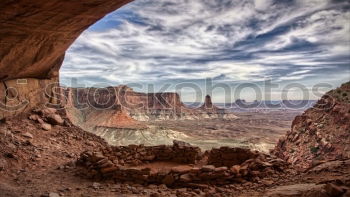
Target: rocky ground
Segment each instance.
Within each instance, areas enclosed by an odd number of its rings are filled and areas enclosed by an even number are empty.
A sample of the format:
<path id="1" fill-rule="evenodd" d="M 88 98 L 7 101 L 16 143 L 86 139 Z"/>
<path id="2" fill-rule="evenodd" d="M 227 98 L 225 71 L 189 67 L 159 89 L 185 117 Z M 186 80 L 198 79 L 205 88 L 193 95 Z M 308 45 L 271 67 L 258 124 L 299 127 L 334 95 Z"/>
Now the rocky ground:
<path id="1" fill-rule="evenodd" d="M 276 148 L 275 153 L 294 165 L 304 169 L 310 168 L 316 163 L 326 160 L 330 160 L 341 159 L 350 157 L 350 82 L 344 84 L 340 87 L 325 94 L 317 103 L 314 107 L 307 110 L 301 115 L 297 116 L 292 123 L 291 129 L 284 137 L 280 139 Z"/>
<path id="2" fill-rule="evenodd" d="M 349 160 L 326 162 L 304 172 L 299 172 L 291 168 L 281 172 L 272 173 L 270 176 L 262 177 L 257 176 L 254 180 L 244 179 L 224 185 L 208 184 L 199 184 L 192 186 L 172 187 L 165 184 L 143 184 L 132 182 L 116 182 L 110 179 L 92 179 L 82 175 L 80 168 L 75 162 L 81 158 L 80 154 L 86 151 L 94 152 L 104 150 L 108 145 L 100 138 L 71 125 L 65 118 L 61 118 L 63 122 L 57 116 L 64 117 L 63 113 L 49 111 L 44 112 L 39 111 L 4 120 L 0 123 L 0 143 L 1 147 L 0 164 L 0 196 L 48 196 L 52 197 L 61 196 L 342 196 L 349 196 L 348 188 L 350 184 L 350 164 Z M 51 129 L 44 127 L 45 123 L 51 125 Z"/>

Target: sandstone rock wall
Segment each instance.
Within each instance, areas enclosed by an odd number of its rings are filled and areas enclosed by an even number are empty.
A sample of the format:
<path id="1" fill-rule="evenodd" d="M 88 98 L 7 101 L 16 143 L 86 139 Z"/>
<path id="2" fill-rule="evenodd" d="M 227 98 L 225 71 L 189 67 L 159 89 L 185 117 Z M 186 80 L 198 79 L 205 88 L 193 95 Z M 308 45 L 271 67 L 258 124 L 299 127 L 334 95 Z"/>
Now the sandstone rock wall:
<path id="1" fill-rule="evenodd" d="M 83 152 L 77 163 L 81 168 L 83 176 L 96 179 L 111 179 L 120 182 L 135 182 L 141 184 L 165 184 L 168 186 L 199 186 L 195 184 L 213 184 L 218 185 L 255 180 L 254 181 L 260 180 L 260 178 L 273 175 L 277 176 L 281 171 L 290 168 L 283 160 L 275 158 L 259 153 L 252 153 L 247 155 L 254 155 L 254 157 L 244 157 L 239 165 L 220 166 L 208 165 L 203 157 L 199 148 L 190 145 L 183 142 L 176 141 L 173 146 L 165 146 L 145 147 L 141 145 L 132 145 L 125 147 L 111 147 L 104 149 L 100 152 Z M 160 161 L 167 162 L 160 165 L 169 165 L 169 163 L 175 163 L 177 167 L 166 168 L 166 166 L 162 166 L 162 170 L 153 167 L 147 167 L 147 163 L 150 166 Z M 233 153 L 232 157 L 227 159 L 234 159 L 235 161 L 242 156 L 236 149 L 232 149 L 230 153 Z"/>
<path id="2" fill-rule="evenodd" d="M 78 36 L 91 25 L 109 13 L 133 0 L 104 0 L 106 1 L 94 0 L 75 1 L 67 0 L 52 0 L 48 1 L 38 0 L 33 1 L 29 0 L 1 0 L 0 5 L 0 94 L 0 119 L 2 118 L 31 110 L 35 106 L 44 104 L 50 100 L 44 91 L 47 84 L 58 82 L 58 71 L 64 59 L 65 52 Z M 11 87 L 9 91 L 6 91 L 7 87 Z M 14 93 L 17 97 L 12 99 Z M 17 79 L 23 82 L 17 83 Z M 28 104 L 20 104 L 23 103 L 28 101 Z"/>
<path id="3" fill-rule="evenodd" d="M 104 0 L 106 1 L 94 0 L 75 1 L 67 0 L 49 0 L 51 1 L 37 0 L 33 1 L 29 0 L 1 0 L 0 6 L 0 81 L 22 78 L 48 78 L 57 77 L 58 71 L 63 60 L 65 51 L 84 30 L 107 14 L 117 9 L 132 0 Z"/>
<path id="4" fill-rule="evenodd" d="M 70 91 L 74 94 L 75 107 L 80 108 L 84 108 L 87 106 L 96 108 L 101 109 L 117 109 L 120 105 L 121 108 L 131 112 L 135 111 L 144 110 L 142 111 L 162 109 L 161 110 L 167 109 L 171 110 L 174 109 L 178 109 L 184 106 L 180 99 L 180 96 L 176 93 L 164 92 L 166 93 L 152 93 L 148 94 L 134 91 L 126 86 L 116 86 L 118 87 L 96 88 L 71 88 L 66 91 Z"/>
<path id="5" fill-rule="evenodd" d="M 216 166 L 216 167 L 225 166 L 229 167 L 235 165 L 239 165 L 249 159 L 255 158 L 259 155 L 255 153 L 248 149 L 236 148 L 225 147 L 221 147 L 217 149 L 212 149 L 209 153 L 208 160 L 208 164 Z"/>
<path id="6" fill-rule="evenodd" d="M 45 105 L 49 106 L 53 106 L 59 104 L 60 90 L 56 87 L 58 87 L 58 82 L 57 78 L 49 79 L 42 79 L 27 78 L 23 79 L 19 79 L 4 81 L 0 82 L 0 119 L 10 116 L 16 115 L 22 112 L 27 112 L 31 110 L 36 107 Z"/>
<path id="7" fill-rule="evenodd" d="M 200 159 L 202 155 L 201 151 L 198 147 L 194 147 L 190 145 L 182 145 L 177 142 L 176 141 L 173 146 L 160 145 L 156 146 L 130 145 L 125 147 L 122 146 L 118 147 L 119 146 L 112 147 L 110 154 L 114 155 L 114 157 L 118 159 L 119 164 L 125 165 L 137 165 L 146 162 L 164 161 L 168 161 L 177 163 L 181 164 L 194 164 Z"/>
<path id="8" fill-rule="evenodd" d="M 67 106 L 67 108 L 77 108 L 86 114 L 95 113 L 92 111 L 101 110 L 121 110 L 126 112 L 129 116 L 138 121 L 159 120 L 173 120 L 217 118 L 230 119 L 238 118 L 235 115 L 217 107 L 211 103 L 211 98 L 207 96 L 206 101 L 210 102 L 210 106 L 202 107 L 195 109 L 187 107 L 181 102 L 180 96 L 176 93 L 169 92 L 161 93 L 146 93 L 136 92 L 126 86 L 119 86 L 117 87 L 111 87 L 98 89 L 94 88 L 70 88 L 66 89 L 66 96 L 72 100 L 73 106 Z"/>

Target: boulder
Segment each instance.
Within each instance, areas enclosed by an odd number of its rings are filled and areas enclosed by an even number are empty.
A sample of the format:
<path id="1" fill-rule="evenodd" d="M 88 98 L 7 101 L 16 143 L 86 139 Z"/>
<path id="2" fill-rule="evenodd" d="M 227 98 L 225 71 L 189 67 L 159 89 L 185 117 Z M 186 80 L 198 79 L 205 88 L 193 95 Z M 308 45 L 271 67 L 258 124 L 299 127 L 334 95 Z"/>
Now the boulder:
<path id="1" fill-rule="evenodd" d="M 192 179 L 190 175 L 191 174 L 184 174 L 180 176 L 180 181 L 185 182 L 186 183 L 191 181 Z"/>
<path id="2" fill-rule="evenodd" d="M 51 124 L 46 123 L 42 123 L 41 126 L 42 129 L 48 131 L 52 129 L 52 128 Z"/>
<path id="3" fill-rule="evenodd" d="M 331 183 L 330 183 L 326 185 L 325 188 L 326 191 L 328 195 L 333 197 L 333 196 L 335 197 L 340 196 L 346 192 L 345 188 L 344 190 L 343 188 Z"/>
<path id="4" fill-rule="evenodd" d="M 271 189 L 266 192 L 264 196 L 269 197 L 329 197 L 324 188 L 325 185 L 307 184 L 294 184 L 296 185 L 279 186 L 275 188 Z"/>
<path id="5" fill-rule="evenodd" d="M 174 147 L 192 147 L 192 145 L 186 142 L 175 140 L 173 140 L 173 143 Z"/>
<path id="6" fill-rule="evenodd" d="M 230 169 L 232 173 L 236 176 L 238 176 L 239 175 L 240 167 L 239 165 L 235 165 L 230 168 Z"/>
<path id="7" fill-rule="evenodd" d="M 207 172 L 211 172 L 215 170 L 215 166 L 213 165 L 206 165 L 201 168 L 203 170 L 201 171 Z"/>
<path id="8" fill-rule="evenodd" d="M 162 183 L 168 186 L 172 185 L 175 181 L 174 177 L 170 174 L 169 174 L 167 175 L 166 175 L 162 181 Z"/>
<path id="9" fill-rule="evenodd" d="M 217 172 L 222 172 L 227 170 L 229 169 L 225 166 L 216 168 L 215 169 L 214 171 Z"/>
<path id="10" fill-rule="evenodd" d="M 22 135 L 22 136 L 28 138 L 32 139 L 33 137 L 33 135 L 31 133 L 27 132 L 23 134 Z"/>
<path id="11" fill-rule="evenodd" d="M 50 192 L 48 196 L 49 197 L 60 197 L 60 195 L 58 193 Z"/>
<path id="12" fill-rule="evenodd" d="M 63 125 L 64 121 L 60 115 L 56 114 L 49 114 L 47 117 L 48 122 L 54 125 Z"/>
<path id="13" fill-rule="evenodd" d="M 40 110 L 40 113 L 43 115 L 55 114 L 57 111 L 56 109 L 52 108 L 47 108 Z"/>
<path id="14" fill-rule="evenodd" d="M 246 161 L 247 160 L 256 158 L 258 155 L 254 152 L 253 152 L 249 149 L 239 148 L 221 147 L 217 149 L 212 149 L 209 153 L 208 160 L 208 164 L 213 165 L 217 167 L 226 166 L 226 167 L 230 167 L 234 165 L 239 165 Z"/>
<path id="15" fill-rule="evenodd" d="M 29 116 L 29 119 L 34 121 L 38 121 L 39 117 L 40 118 L 37 114 L 33 114 Z"/>

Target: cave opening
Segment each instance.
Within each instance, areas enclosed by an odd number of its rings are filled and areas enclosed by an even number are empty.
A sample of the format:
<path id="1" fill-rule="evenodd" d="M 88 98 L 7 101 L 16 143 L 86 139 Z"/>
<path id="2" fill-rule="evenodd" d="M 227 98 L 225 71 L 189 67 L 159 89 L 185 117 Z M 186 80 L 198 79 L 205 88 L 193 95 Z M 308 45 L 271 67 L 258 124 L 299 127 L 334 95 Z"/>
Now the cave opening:
<path id="1" fill-rule="evenodd" d="M 131 0 L 95 0 L 73 1 L 69 0 L 31 1 L 2 0 L 0 6 L 0 196 L 75 196 L 79 195 L 98 196 L 124 195 L 161 196 L 247 196 L 281 196 L 288 195 L 313 196 L 342 196 L 349 194 L 350 142 L 350 82 L 339 85 L 349 80 L 350 30 L 350 1 L 315 0 L 306 1 L 244 0 L 176 0 L 139 0 L 128 4 Z"/>
<path id="2" fill-rule="evenodd" d="M 311 92 L 304 83 L 292 84 L 297 79 L 305 79 L 312 70 L 307 64 L 316 64 L 315 59 L 304 59 L 305 52 L 313 52 L 316 47 L 307 41 L 290 35 L 305 27 L 298 23 L 311 19 L 306 17 L 289 25 L 280 25 L 277 18 L 271 21 L 259 20 L 255 16 L 273 17 L 266 6 L 262 8 L 255 2 L 241 2 L 229 1 L 224 5 L 219 2 L 182 1 L 175 4 L 170 1 L 155 2 L 150 0 L 132 2 L 109 14 L 87 29 L 73 44 L 67 52 L 60 73 L 60 84 L 67 89 L 66 96 L 72 96 L 72 102 L 68 110 L 71 114 L 75 123 L 85 129 L 103 137 L 113 145 L 144 144 L 148 145 L 171 144 L 173 140 L 187 141 L 204 149 L 225 145 L 230 146 L 243 146 L 267 152 L 290 126 L 292 119 L 314 104 L 319 92 Z M 284 63 L 295 59 L 303 60 L 303 63 Z M 283 4 L 270 4 L 275 8 L 285 8 Z M 277 25 L 272 29 L 268 29 L 266 25 Z M 320 87 L 324 93 L 330 87 Z M 279 12 L 281 17 L 287 17 L 286 13 Z M 243 17 L 238 17 L 235 11 L 241 13 Z M 316 79 L 323 74 L 314 74 Z M 245 13 L 241 10 L 248 10 L 252 13 Z M 272 51 L 266 47 L 275 47 Z M 278 86 L 273 90 L 268 88 Z"/>

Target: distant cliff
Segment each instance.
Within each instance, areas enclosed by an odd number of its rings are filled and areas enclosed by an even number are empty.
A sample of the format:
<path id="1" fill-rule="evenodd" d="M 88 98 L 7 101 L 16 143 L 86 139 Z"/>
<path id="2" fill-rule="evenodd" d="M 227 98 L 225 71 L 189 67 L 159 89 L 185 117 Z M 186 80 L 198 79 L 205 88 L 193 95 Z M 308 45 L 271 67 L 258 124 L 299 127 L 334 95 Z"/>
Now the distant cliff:
<path id="1" fill-rule="evenodd" d="M 66 107 L 71 117 L 76 122 L 92 125 L 99 126 L 126 127 L 128 122 L 130 123 L 130 128 L 141 128 L 145 127 L 134 121 L 131 120 L 143 121 L 158 120 L 190 120 L 214 118 L 229 119 L 233 119 L 237 117 L 235 115 L 213 105 L 210 96 L 206 96 L 203 106 L 198 108 L 192 108 L 188 107 L 181 102 L 180 96 L 176 93 L 169 92 L 161 93 L 142 93 L 133 91 L 132 89 L 126 86 L 116 86 L 118 87 L 96 88 L 65 88 L 65 95 L 68 101 Z M 122 118 L 124 122 L 122 126 L 118 121 Z M 99 117 L 104 117 L 102 122 Z"/>

